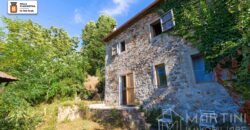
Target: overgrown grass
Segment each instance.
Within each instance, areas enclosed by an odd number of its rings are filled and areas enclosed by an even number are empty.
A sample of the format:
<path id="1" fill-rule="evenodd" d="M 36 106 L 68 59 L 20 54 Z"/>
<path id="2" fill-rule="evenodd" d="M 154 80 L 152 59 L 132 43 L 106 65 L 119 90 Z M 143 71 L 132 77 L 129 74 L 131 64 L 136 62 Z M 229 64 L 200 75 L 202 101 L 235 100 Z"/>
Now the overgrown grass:
<path id="1" fill-rule="evenodd" d="M 43 122 L 39 125 L 37 130 L 54 130 L 56 129 L 57 119 L 58 109 L 59 103 L 57 102 L 50 104 L 42 104 L 37 107 L 37 110 L 40 111 L 43 116 Z"/>
<path id="2" fill-rule="evenodd" d="M 66 120 L 60 123 L 57 122 L 58 108 L 58 107 L 63 106 L 71 106 L 75 105 L 79 106 L 80 111 L 82 111 L 82 109 L 86 109 L 86 105 L 88 104 L 95 103 L 97 102 L 86 101 L 76 100 L 71 100 L 63 99 L 65 100 L 58 101 L 58 100 L 53 102 L 52 104 L 42 104 L 36 107 L 36 109 L 42 116 L 43 114 L 43 122 L 38 125 L 37 130 L 79 130 L 85 130 L 103 129 L 102 125 L 99 125 L 99 124 L 87 119 L 78 119 L 74 121 L 72 121 Z"/>
<path id="3" fill-rule="evenodd" d="M 79 119 L 78 120 L 65 122 L 58 124 L 57 125 L 56 129 L 59 130 L 104 130 L 104 128 L 100 125 L 99 124 L 89 120 L 85 120 Z"/>

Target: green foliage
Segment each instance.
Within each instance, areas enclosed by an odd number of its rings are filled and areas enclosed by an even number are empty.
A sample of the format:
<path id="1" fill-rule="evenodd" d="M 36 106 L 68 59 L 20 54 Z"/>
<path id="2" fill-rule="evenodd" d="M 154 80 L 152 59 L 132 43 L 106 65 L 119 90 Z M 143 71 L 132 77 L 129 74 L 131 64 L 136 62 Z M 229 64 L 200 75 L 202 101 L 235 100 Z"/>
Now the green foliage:
<path id="1" fill-rule="evenodd" d="M 198 48 L 205 58 L 206 60 L 206 68 L 209 70 L 213 70 L 218 63 L 222 63 L 225 57 L 226 58 L 232 59 L 237 57 L 237 49 L 241 48 L 242 50 L 243 60 L 239 61 L 241 66 L 236 70 L 237 79 L 236 83 L 237 89 L 242 88 L 248 88 L 250 80 L 250 75 L 247 68 L 250 63 L 250 8 L 250 4 L 249 0 L 164 0 L 160 7 L 156 10 L 160 15 L 173 8 L 175 17 L 176 25 L 172 31 L 166 32 L 173 35 L 184 37 L 187 40 L 193 43 L 194 46 Z M 228 63 L 224 68 L 230 68 L 231 63 Z M 247 96 L 248 98 L 250 95 L 249 90 Z"/>
<path id="2" fill-rule="evenodd" d="M 122 113 L 118 110 L 113 110 L 115 109 L 111 110 L 107 118 L 107 122 L 112 122 L 111 126 L 114 127 L 122 127 L 123 125 L 123 119 L 122 121 L 123 118 Z"/>
<path id="3" fill-rule="evenodd" d="M 149 109 L 144 111 L 146 120 L 147 123 L 151 124 L 151 127 L 154 128 L 158 128 L 158 120 L 161 115 L 162 112 L 160 108 L 151 108 L 153 109 Z"/>
<path id="4" fill-rule="evenodd" d="M 1 60 L 0 70 L 12 74 L 20 80 L 12 83 L 5 87 L 4 92 L 0 94 L 0 123 L 0 128 L 9 129 L 34 129 L 34 127 L 37 123 L 39 116 L 31 115 L 30 109 L 37 104 L 44 102 L 51 102 L 56 98 L 72 97 L 79 93 L 85 94 L 85 90 L 83 86 L 84 79 L 86 75 L 87 62 L 76 49 L 78 42 L 79 42 L 77 38 L 70 38 L 68 34 L 63 29 L 54 27 L 49 28 L 45 28 L 31 21 L 15 20 L 4 17 L 1 19 L 5 24 L 5 31 L 0 31 L 0 62 Z"/>
<path id="5" fill-rule="evenodd" d="M 94 93 L 91 92 L 86 90 L 84 90 L 79 93 L 79 97 L 83 100 L 88 100 L 93 98 L 94 97 Z"/>
<path id="6" fill-rule="evenodd" d="M 104 93 L 105 79 L 104 70 L 102 71 L 99 69 L 97 69 L 96 72 L 96 76 L 98 77 L 99 81 L 100 81 L 98 85 L 97 84 L 98 93 L 102 94 L 100 95 L 101 99 L 104 99 Z"/>
<path id="7" fill-rule="evenodd" d="M 18 96 L 14 93 L 10 93 L 8 92 L 6 93 L 0 97 L 0 127 L 2 130 L 19 129 L 21 130 L 34 129 L 37 124 L 41 121 L 40 115 L 39 115 L 36 113 L 34 111 L 30 106 L 28 102 Z"/>
<path id="8" fill-rule="evenodd" d="M 91 117 L 93 121 L 97 122 L 106 127 L 106 129 L 110 129 L 126 127 L 126 123 L 124 122 L 124 118 L 122 112 L 120 110 L 112 109 L 113 110 L 99 111 L 92 111 L 93 115 Z"/>
<path id="9" fill-rule="evenodd" d="M 109 16 L 104 15 L 100 16 L 97 22 L 89 21 L 91 22 L 87 23 L 83 30 L 82 38 L 84 44 L 82 49 L 81 52 L 84 58 L 85 57 L 90 66 L 87 70 L 88 74 L 92 75 L 96 75 L 96 73 L 98 73 L 103 70 L 105 65 L 104 61 L 105 57 L 105 46 L 103 40 L 109 33 L 113 31 L 114 26 L 116 25 L 116 21 L 111 17 Z M 102 76 L 103 74 L 103 72 L 102 71 Z"/>
<path id="10" fill-rule="evenodd" d="M 103 40 L 108 34 L 112 32 L 116 24 L 116 22 L 112 17 L 104 15 L 100 16 L 97 22 L 91 21 L 86 24 L 82 32 L 82 39 L 84 44 L 81 50 L 81 53 L 85 60 L 89 65 L 86 69 L 86 70 L 89 75 L 93 75 L 97 76 L 100 82 L 97 87 L 98 89 L 98 93 L 102 93 L 101 94 L 102 99 L 104 96 L 104 91 L 105 79 L 104 75 L 105 57 L 105 45 L 103 41 Z M 94 95 L 90 93 L 86 94 L 81 94 L 81 98 L 84 99 L 88 99 L 93 97 Z"/>
<path id="11" fill-rule="evenodd" d="M 77 105 L 79 106 L 79 110 L 82 112 L 86 113 L 86 112 L 88 108 L 83 102 L 81 102 Z"/>
<path id="12" fill-rule="evenodd" d="M 20 81 L 10 85 L 6 91 L 18 91 L 27 101 L 33 105 L 45 100 L 50 100 L 56 97 L 73 96 L 82 86 L 84 79 L 85 75 L 85 71 L 83 66 L 87 65 L 82 57 L 79 53 L 75 51 L 75 47 L 77 43 L 77 40 L 73 38 L 71 39 L 68 35 L 63 29 L 52 27 L 49 29 L 44 28 L 39 25 L 34 23 L 30 21 L 12 20 L 7 18 L 3 18 L 3 22 L 5 23 L 8 30 L 3 46 L 2 54 L 4 54 L 0 56 L 1 63 L 0 70 L 11 73 L 12 74 L 19 78 Z"/>

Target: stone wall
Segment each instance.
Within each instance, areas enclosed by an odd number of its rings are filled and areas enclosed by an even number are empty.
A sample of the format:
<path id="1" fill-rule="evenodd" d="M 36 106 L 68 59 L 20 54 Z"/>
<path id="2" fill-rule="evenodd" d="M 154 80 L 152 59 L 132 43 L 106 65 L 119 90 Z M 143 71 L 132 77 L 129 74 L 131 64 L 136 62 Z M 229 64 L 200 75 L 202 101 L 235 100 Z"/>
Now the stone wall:
<path id="1" fill-rule="evenodd" d="M 57 122 L 59 122 L 59 123 L 67 120 L 71 121 L 81 118 L 82 116 L 78 106 L 74 105 L 72 106 L 63 106 L 58 108 L 58 113 Z"/>
<path id="2" fill-rule="evenodd" d="M 106 70 L 105 103 L 111 105 L 120 105 L 119 100 L 119 76 L 127 74 L 132 72 L 134 76 L 134 80 L 136 101 L 139 104 L 143 104 L 145 108 L 157 107 L 155 106 L 163 107 L 169 104 L 175 106 L 176 110 L 183 114 L 186 112 L 195 112 L 201 109 L 223 111 L 232 111 L 236 112 L 238 108 L 234 103 L 232 99 L 224 88 L 216 82 L 202 83 L 196 84 L 192 64 L 191 55 L 198 54 L 198 50 L 192 47 L 191 44 L 179 37 L 171 36 L 165 33 L 153 38 L 151 36 L 151 31 L 150 24 L 157 20 L 159 18 L 157 14 L 152 13 L 147 15 L 142 19 L 120 34 L 107 43 L 106 48 Z M 160 88 L 156 85 L 154 70 L 155 66 L 164 63 L 166 67 L 167 79 L 168 83 L 166 87 Z M 124 40 L 126 41 L 126 51 L 116 56 L 111 56 L 112 46 Z"/>

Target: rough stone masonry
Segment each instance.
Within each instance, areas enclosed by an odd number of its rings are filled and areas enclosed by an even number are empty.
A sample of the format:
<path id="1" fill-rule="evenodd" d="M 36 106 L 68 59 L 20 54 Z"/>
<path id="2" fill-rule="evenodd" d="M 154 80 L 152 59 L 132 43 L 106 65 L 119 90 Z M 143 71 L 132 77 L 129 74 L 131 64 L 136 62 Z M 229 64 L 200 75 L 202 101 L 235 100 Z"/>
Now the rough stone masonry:
<path id="1" fill-rule="evenodd" d="M 198 112 L 200 110 L 215 110 L 218 112 L 237 112 L 238 106 L 234 103 L 232 98 L 222 86 L 216 82 L 196 83 L 193 68 L 191 56 L 199 53 L 197 49 L 193 48 L 190 43 L 179 37 L 172 36 L 165 33 L 155 37 L 151 37 L 151 29 L 150 24 L 159 19 L 158 13 L 150 13 L 128 28 L 117 36 L 106 43 L 106 70 L 105 75 L 106 79 L 105 94 L 105 103 L 109 105 L 119 105 L 119 76 L 129 73 L 133 73 L 134 79 L 136 105 L 142 105 L 146 108 L 159 107 L 163 107 L 169 105 L 174 105 L 175 110 L 181 114 Z M 154 69 L 155 65 L 164 63 L 165 65 L 167 76 L 167 87 L 159 87 L 156 85 L 156 81 L 154 73 Z M 122 41 L 126 41 L 126 51 L 122 52 L 120 55 L 112 56 L 112 47 Z"/>

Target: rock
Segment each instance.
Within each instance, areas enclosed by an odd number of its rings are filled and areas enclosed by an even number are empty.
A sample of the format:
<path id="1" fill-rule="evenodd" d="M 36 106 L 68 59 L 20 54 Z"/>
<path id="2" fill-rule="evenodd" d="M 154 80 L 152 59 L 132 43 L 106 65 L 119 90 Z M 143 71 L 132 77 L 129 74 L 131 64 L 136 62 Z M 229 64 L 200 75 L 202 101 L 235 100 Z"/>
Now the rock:
<path id="1" fill-rule="evenodd" d="M 58 113 L 57 122 L 60 122 L 58 123 L 65 121 L 65 120 L 69 120 L 72 121 L 80 118 L 81 116 L 81 114 L 79 110 L 79 107 L 75 105 L 71 106 L 65 106 L 65 107 L 63 106 L 58 108 Z"/>

